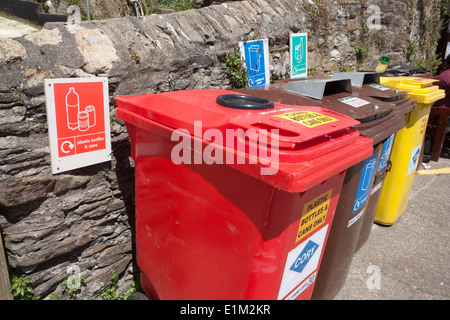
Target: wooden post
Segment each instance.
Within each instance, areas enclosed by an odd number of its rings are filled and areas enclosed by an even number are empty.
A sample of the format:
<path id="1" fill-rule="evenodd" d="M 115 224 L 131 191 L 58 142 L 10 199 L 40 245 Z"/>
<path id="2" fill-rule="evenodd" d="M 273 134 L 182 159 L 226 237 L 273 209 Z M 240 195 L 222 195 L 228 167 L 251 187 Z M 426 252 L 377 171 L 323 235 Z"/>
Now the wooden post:
<path id="1" fill-rule="evenodd" d="M 8 270 L 8 265 L 6 259 L 2 238 L 1 231 L 0 232 L 0 300 L 13 300 L 12 294 L 10 290 L 10 280 Z"/>

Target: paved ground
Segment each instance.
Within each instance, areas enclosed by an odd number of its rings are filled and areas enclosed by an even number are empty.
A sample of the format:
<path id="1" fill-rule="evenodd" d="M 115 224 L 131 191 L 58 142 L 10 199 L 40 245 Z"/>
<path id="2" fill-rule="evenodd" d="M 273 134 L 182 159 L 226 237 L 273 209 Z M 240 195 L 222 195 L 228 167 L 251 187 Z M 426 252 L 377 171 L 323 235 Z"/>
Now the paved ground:
<path id="1" fill-rule="evenodd" d="M 446 300 L 450 298 L 450 173 L 438 174 L 435 170 L 434 174 L 422 175 L 416 175 L 407 208 L 397 222 L 388 228 L 374 224 L 369 240 L 354 256 L 347 280 L 344 286 L 334 300 L 362 299 L 367 300 Z M 450 168 L 450 159 L 440 158 L 438 162 L 429 161 L 430 170 L 446 168 Z"/>

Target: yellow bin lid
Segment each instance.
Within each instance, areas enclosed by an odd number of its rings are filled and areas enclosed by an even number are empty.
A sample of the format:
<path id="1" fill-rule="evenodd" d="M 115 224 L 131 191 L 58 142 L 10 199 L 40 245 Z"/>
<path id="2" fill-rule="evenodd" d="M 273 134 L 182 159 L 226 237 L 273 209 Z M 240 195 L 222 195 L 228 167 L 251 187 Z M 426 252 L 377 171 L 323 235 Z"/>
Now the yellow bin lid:
<path id="1" fill-rule="evenodd" d="M 421 89 L 431 87 L 433 83 L 439 81 L 435 79 L 407 76 L 403 77 L 380 77 L 380 83 L 393 86 L 397 88 L 412 89 Z"/>
<path id="2" fill-rule="evenodd" d="M 414 99 L 419 103 L 432 104 L 438 100 L 439 100 L 445 97 L 445 90 L 439 89 L 438 89 L 432 92 L 424 94 L 419 93 L 411 92 L 408 93 L 408 97 Z M 437 86 L 433 86 L 433 87 L 437 87 L 438 88 Z"/>
<path id="3" fill-rule="evenodd" d="M 434 79 L 415 77 L 380 77 L 380 84 L 390 85 L 399 89 L 409 90 L 408 96 L 413 99 L 420 103 L 432 104 L 436 101 L 445 97 L 445 91 L 441 89 L 437 86 L 432 85 L 439 80 Z"/>

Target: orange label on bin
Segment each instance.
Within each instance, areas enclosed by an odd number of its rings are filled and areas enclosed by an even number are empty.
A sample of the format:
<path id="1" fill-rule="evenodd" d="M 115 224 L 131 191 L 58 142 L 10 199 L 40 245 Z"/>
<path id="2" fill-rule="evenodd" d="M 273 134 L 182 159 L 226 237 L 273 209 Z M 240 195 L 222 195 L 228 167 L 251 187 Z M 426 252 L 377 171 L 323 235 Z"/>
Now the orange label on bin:
<path id="1" fill-rule="evenodd" d="M 338 119 L 333 118 L 320 113 L 309 111 L 297 111 L 295 112 L 290 112 L 282 114 L 277 115 L 273 116 L 276 117 L 289 120 L 296 123 L 303 125 L 309 128 L 311 128 L 328 123 L 338 121 Z"/>
<path id="2" fill-rule="evenodd" d="M 306 236 L 311 233 L 325 223 L 332 195 L 333 188 L 310 201 L 304 205 L 302 214 L 300 220 L 299 227 L 296 239 L 296 243 L 297 242 Z"/>

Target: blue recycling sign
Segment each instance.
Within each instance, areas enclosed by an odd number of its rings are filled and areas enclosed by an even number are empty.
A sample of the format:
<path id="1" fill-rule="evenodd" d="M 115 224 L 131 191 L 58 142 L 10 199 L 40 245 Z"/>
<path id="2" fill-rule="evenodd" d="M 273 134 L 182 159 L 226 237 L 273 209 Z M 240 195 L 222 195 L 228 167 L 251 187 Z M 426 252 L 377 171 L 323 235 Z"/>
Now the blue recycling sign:
<path id="1" fill-rule="evenodd" d="M 417 165 L 417 163 L 420 153 L 420 149 L 417 149 L 414 154 L 412 160 L 413 165 Z"/>
<path id="2" fill-rule="evenodd" d="M 420 156 L 422 144 L 418 145 L 420 146 L 415 147 L 412 151 L 408 169 L 407 174 L 408 175 L 415 171 L 417 167 L 419 158 Z"/>
<path id="3" fill-rule="evenodd" d="M 262 85 L 269 83 L 269 63 L 268 42 L 265 38 L 264 40 L 260 40 L 244 42 L 240 42 L 240 47 L 241 53 L 245 61 L 246 66 L 248 75 L 248 79 L 249 87 L 257 86 Z"/>
<path id="4" fill-rule="evenodd" d="M 290 270 L 300 273 L 302 272 L 308 263 L 314 255 L 319 247 L 320 246 L 316 243 L 310 240 L 303 249 L 295 260 L 295 261 L 290 268 Z"/>
<path id="5" fill-rule="evenodd" d="M 362 208 L 369 198 L 369 194 L 372 186 L 373 180 L 376 171 L 376 167 L 378 155 L 377 153 L 364 161 L 364 165 L 359 183 L 358 189 L 356 197 L 353 208 L 353 213 L 357 212 L 361 208 Z"/>
<path id="6" fill-rule="evenodd" d="M 387 167 L 388 162 L 390 158 L 390 155 L 394 140 L 394 135 L 396 134 L 393 134 L 384 142 L 380 157 L 377 173 L 378 173 Z"/>

